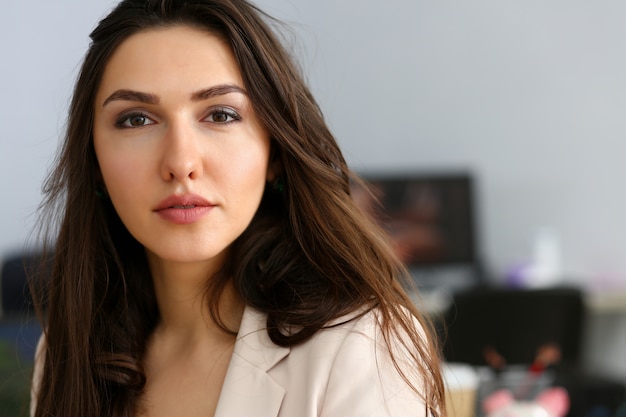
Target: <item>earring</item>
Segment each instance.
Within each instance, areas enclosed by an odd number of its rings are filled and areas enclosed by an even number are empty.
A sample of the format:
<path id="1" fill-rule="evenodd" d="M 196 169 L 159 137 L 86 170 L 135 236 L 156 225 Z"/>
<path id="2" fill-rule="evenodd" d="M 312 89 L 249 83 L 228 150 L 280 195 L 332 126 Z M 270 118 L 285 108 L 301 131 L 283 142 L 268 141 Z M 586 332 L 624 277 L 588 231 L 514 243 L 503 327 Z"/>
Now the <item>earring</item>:
<path id="1" fill-rule="evenodd" d="M 95 193 L 97 197 L 101 200 L 106 200 L 104 199 L 108 198 L 108 193 L 104 185 L 101 185 L 97 186 Z"/>
<path id="2" fill-rule="evenodd" d="M 271 186 L 273 191 L 277 193 L 282 193 L 284 190 L 285 185 L 284 182 L 283 177 L 278 177 L 272 182 Z"/>

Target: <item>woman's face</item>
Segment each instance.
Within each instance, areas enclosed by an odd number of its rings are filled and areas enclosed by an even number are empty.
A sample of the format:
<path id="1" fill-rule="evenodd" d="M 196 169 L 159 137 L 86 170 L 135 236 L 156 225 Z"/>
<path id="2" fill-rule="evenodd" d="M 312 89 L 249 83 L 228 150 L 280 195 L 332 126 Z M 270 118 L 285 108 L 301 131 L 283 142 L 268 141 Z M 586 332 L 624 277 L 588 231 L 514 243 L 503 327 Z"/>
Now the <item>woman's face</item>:
<path id="1" fill-rule="evenodd" d="M 218 37 L 199 30 L 183 26 L 147 30 L 131 36 L 120 45 L 106 66 L 96 99 L 93 137 L 97 157 L 104 182 L 113 205 L 128 230 L 146 248 L 150 260 L 182 262 L 220 262 L 228 247 L 248 226 L 260 203 L 266 181 L 273 176 L 269 171 L 270 139 L 268 133 L 256 116 L 246 93 L 238 65 L 229 47 Z"/>

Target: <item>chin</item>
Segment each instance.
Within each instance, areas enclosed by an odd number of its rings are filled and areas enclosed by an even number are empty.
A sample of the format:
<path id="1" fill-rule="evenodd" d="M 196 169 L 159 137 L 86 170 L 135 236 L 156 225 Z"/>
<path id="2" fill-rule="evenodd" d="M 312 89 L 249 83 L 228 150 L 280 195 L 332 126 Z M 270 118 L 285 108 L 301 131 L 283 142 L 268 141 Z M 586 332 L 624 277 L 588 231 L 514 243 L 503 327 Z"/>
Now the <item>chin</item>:
<path id="1" fill-rule="evenodd" d="M 209 264 L 213 264 L 217 263 L 222 264 L 226 255 L 226 250 L 222 249 L 204 248 L 194 246 L 189 248 L 179 247 L 175 248 L 164 248 L 160 250 L 148 250 L 149 257 L 160 263 L 199 264 L 205 263 Z"/>

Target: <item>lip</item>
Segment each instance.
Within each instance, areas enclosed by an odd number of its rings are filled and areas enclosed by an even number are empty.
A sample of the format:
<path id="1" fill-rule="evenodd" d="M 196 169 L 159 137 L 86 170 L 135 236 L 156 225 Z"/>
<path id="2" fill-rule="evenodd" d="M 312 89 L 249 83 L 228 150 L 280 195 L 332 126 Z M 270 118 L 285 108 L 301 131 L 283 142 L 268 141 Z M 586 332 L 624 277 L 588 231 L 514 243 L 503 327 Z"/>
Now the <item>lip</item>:
<path id="1" fill-rule="evenodd" d="M 194 194 L 187 194 L 183 195 L 172 195 L 159 202 L 153 211 L 167 221 L 177 224 L 188 224 L 196 222 L 206 215 L 215 205 L 202 197 Z"/>

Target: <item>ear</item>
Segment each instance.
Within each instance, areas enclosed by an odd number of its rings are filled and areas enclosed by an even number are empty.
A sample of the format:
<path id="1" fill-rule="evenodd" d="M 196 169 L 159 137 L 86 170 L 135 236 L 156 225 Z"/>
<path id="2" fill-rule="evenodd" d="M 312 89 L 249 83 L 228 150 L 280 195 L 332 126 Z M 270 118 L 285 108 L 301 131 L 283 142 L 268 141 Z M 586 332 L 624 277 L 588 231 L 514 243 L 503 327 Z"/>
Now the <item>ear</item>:
<path id="1" fill-rule="evenodd" d="M 277 146 L 273 140 L 272 143 L 272 147 L 271 147 L 269 160 L 266 177 L 267 182 L 271 183 L 283 174 L 284 170 L 283 164 L 278 151 Z"/>
<path id="2" fill-rule="evenodd" d="M 282 167 L 277 167 L 275 163 L 270 162 L 268 166 L 266 177 L 266 182 L 271 183 L 279 177 L 281 176 L 282 172 Z"/>
<path id="3" fill-rule="evenodd" d="M 484 412 L 488 415 L 504 408 L 508 406 L 514 402 L 513 394 L 508 390 L 502 389 L 497 391 L 496 391 L 487 397 L 483 400 L 482 405 Z"/>
<path id="4" fill-rule="evenodd" d="M 546 390 L 540 393 L 536 398 L 536 402 L 545 408 L 551 414 L 556 417 L 563 417 L 568 412 L 570 403 L 567 391 L 563 388 L 559 387 L 555 387 Z"/>

